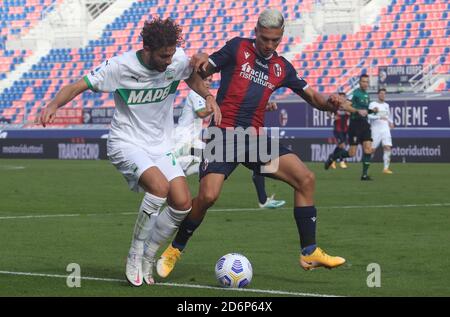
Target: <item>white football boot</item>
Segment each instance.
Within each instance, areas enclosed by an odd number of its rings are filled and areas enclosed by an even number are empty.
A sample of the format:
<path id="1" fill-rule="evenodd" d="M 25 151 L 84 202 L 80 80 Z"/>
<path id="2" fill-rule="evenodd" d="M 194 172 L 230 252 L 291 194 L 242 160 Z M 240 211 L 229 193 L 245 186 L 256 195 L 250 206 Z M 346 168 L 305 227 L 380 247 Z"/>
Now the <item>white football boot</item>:
<path id="1" fill-rule="evenodd" d="M 144 256 L 143 259 L 142 266 L 143 281 L 148 285 L 156 284 L 155 283 L 153 276 L 154 259 L 149 259 Z"/>
<path id="2" fill-rule="evenodd" d="M 142 285 L 143 283 L 143 274 L 142 261 L 143 257 L 142 254 L 138 254 L 134 252 L 132 253 L 130 252 L 127 258 L 126 271 L 126 277 L 129 283 L 134 286 L 138 287 Z"/>

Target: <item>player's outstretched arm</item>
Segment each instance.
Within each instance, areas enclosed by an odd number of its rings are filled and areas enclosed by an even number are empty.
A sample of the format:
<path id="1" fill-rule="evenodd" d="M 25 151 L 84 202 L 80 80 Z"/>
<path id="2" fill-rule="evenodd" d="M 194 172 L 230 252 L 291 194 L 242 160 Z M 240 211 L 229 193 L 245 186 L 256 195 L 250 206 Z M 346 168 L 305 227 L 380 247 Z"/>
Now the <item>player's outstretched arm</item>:
<path id="1" fill-rule="evenodd" d="M 206 111 L 214 114 L 214 121 L 216 125 L 219 125 L 221 121 L 221 112 L 219 107 L 214 97 L 209 90 L 205 85 L 203 80 L 197 72 L 193 71 L 190 77 L 187 79 L 185 81 L 189 87 L 193 90 L 203 98 L 205 99 Z"/>
<path id="2" fill-rule="evenodd" d="M 339 108 L 350 113 L 357 113 L 361 116 L 364 117 L 368 115 L 368 111 L 363 109 L 357 109 L 352 106 L 352 102 L 351 101 L 344 98 Z"/>
<path id="3" fill-rule="evenodd" d="M 381 119 L 383 119 L 377 114 L 378 112 L 378 108 L 372 103 L 369 104 L 368 113 L 368 118 L 372 120 Z"/>
<path id="4" fill-rule="evenodd" d="M 201 110 L 200 111 L 196 111 L 196 113 L 198 117 L 203 119 L 209 116 L 213 111 Z"/>
<path id="5" fill-rule="evenodd" d="M 53 100 L 41 111 L 40 119 L 40 123 L 45 127 L 47 123 L 52 123 L 55 118 L 57 109 L 63 106 L 75 98 L 75 97 L 89 88 L 87 84 L 84 79 L 81 79 L 76 82 L 63 87 L 57 94 Z"/>
<path id="6" fill-rule="evenodd" d="M 319 110 L 324 111 L 329 111 L 334 113 L 340 109 L 351 113 L 358 112 L 362 116 L 367 116 L 367 111 L 355 109 L 350 101 L 343 97 L 335 94 L 331 94 L 328 98 L 316 91 L 310 87 L 306 87 L 299 95 L 306 101 L 311 105 Z"/>
<path id="7" fill-rule="evenodd" d="M 310 87 L 305 88 L 299 95 L 308 103 L 314 107 L 319 110 L 324 111 L 336 112 L 339 108 L 342 102 L 343 104 L 343 99 L 336 95 L 331 95 L 327 98 Z"/>

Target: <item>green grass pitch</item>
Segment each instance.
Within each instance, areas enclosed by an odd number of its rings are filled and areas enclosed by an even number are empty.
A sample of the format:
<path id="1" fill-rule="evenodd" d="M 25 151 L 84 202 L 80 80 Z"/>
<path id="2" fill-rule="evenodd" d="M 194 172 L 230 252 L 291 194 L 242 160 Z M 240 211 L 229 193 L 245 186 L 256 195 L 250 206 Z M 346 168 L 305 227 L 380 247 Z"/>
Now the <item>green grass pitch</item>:
<path id="1" fill-rule="evenodd" d="M 286 208 L 275 210 L 259 210 L 250 171 L 240 167 L 225 183 L 221 197 L 193 237 L 172 275 L 158 285 L 133 288 L 124 283 L 124 267 L 137 211 L 142 195 L 130 192 L 121 176 L 108 161 L 8 160 L 0 160 L 0 296 L 282 296 L 309 295 L 370 296 L 450 296 L 450 290 L 450 219 L 450 164 L 393 164 L 394 175 L 382 175 L 380 164 L 372 164 L 370 171 L 375 181 L 362 183 L 359 179 L 361 164 L 349 164 L 349 169 L 324 171 L 322 164 L 307 164 L 316 174 L 316 204 L 318 208 L 318 244 L 330 254 L 344 256 L 348 260 L 344 267 L 333 270 L 319 269 L 305 273 L 298 265 L 299 242 L 292 210 L 293 202 L 292 190 L 285 183 L 267 179 L 267 194 L 276 193 L 278 198 L 287 200 Z M 247 256 L 254 267 L 254 276 L 248 292 L 228 291 L 219 288 L 214 275 L 214 265 L 219 257 L 230 252 L 238 252 Z M 71 288 L 66 285 L 67 267 L 68 263 L 78 263 L 81 268 L 81 288 Z M 368 272 L 367 268 L 370 263 L 378 263 L 381 269 L 381 287 L 367 287 Z M 198 181 L 196 174 L 188 179 L 194 196 L 197 191 Z"/>

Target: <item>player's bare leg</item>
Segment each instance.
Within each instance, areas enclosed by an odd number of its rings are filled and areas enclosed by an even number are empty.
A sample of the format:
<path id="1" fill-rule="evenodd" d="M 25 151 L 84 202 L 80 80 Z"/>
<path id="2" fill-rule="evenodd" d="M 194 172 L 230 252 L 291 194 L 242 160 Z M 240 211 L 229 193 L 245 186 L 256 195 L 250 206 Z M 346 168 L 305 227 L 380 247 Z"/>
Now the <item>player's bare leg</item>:
<path id="1" fill-rule="evenodd" d="M 195 230 L 196 230 L 203 220 L 208 208 L 210 208 L 219 197 L 224 180 L 224 175 L 211 173 L 204 176 L 201 180 L 198 196 L 193 199 L 192 204 L 192 209 L 188 215 L 181 224 L 177 234 L 172 243 L 164 252 L 157 263 L 157 271 L 159 276 L 166 277 L 171 273 L 180 257 L 182 251 Z"/>
<path id="2" fill-rule="evenodd" d="M 143 282 L 143 267 L 144 243 L 150 236 L 154 224 L 161 206 L 165 203 L 169 188 L 169 184 L 166 178 L 157 167 L 151 167 L 144 171 L 140 177 L 139 182 L 140 186 L 146 191 L 140 207 L 133 234 L 132 242 L 127 260 L 126 271 L 127 280 L 134 286 L 140 286 Z"/>
<path id="3" fill-rule="evenodd" d="M 221 191 L 225 178 L 223 174 L 209 173 L 202 178 L 200 182 L 200 186 L 198 196 L 194 198 L 192 211 L 189 215 L 188 218 L 199 221 L 202 221 L 208 209 L 213 205 L 220 195 Z"/>
<path id="4" fill-rule="evenodd" d="M 350 157 L 354 157 L 356 155 L 357 149 L 357 145 L 351 145 L 349 148 L 348 153 Z"/>
<path id="5" fill-rule="evenodd" d="M 317 213 L 314 204 L 315 180 L 315 176 L 295 154 L 287 154 L 278 158 L 278 170 L 272 173 L 273 176 L 291 185 L 294 189 L 294 215 L 298 229 L 301 247 L 300 264 L 305 270 L 309 270 L 318 267 L 334 268 L 345 263 L 345 259 L 334 256 L 330 256 L 317 246 L 315 237 Z"/>

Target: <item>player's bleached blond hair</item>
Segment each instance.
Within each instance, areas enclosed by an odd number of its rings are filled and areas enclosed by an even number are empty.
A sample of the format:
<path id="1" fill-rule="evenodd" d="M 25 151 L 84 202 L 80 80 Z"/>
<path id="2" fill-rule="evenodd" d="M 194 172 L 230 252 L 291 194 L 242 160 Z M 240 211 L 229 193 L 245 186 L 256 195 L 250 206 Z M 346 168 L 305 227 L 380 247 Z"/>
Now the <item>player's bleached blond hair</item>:
<path id="1" fill-rule="evenodd" d="M 284 18 L 280 11 L 277 10 L 272 8 L 269 8 L 265 10 L 260 14 L 258 19 L 257 26 L 266 28 L 270 28 L 283 29 L 285 24 L 284 25 L 285 21 Z"/>

